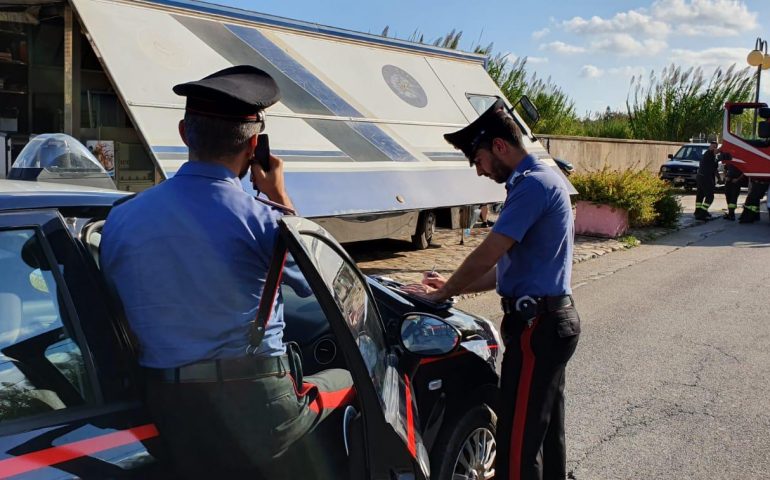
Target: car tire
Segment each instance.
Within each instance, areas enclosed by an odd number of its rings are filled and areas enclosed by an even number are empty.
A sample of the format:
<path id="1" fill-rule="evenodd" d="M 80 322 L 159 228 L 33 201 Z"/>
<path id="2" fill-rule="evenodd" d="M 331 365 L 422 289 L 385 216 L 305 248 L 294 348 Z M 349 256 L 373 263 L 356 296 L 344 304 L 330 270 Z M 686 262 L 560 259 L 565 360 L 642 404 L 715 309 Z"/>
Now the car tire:
<path id="1" fill-rule="evenodd" d="M 435 231 L 436 217 L 435 212 L 431 211 L 422 211 L 419 215 L 415 233 L 411 238 L 413 247 L 417 250 L 423 250 L 428 248 L 431 244 L 433 235 Z"/>
<path id="2" fill-rule="evenodd" d="M 439 480 L 450 480 L 463 478 L 474 479 L 489 479 L 494 478 L 494 463 L 496 455 L 496 430 L 497 416 L 488 405 L 481 403 L 467 410 L 463 409 L 455 418 L 448 418 L 433 448 L 436 455 L 432 455 L 431 478 Z M 482 450 L 474 447 L 482 444 Z"/>

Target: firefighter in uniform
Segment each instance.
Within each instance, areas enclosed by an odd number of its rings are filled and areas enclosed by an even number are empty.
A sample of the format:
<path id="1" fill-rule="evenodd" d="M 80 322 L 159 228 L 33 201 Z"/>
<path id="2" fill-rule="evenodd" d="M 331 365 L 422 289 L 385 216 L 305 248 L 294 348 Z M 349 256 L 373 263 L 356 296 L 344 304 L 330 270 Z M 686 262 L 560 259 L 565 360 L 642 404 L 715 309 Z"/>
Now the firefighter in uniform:
<path id="1" fill-rule="evenodd" d="M 145 368 L 147 404 L 174 465 L 184 478 L 336 478 L 344 458 L 344 449 L 331 450 L 331 446 L 343 443 L 320 439 L 327 428 L 338 427 L 341 421 L 325 421 L 333 411 L 325 407 L 326 392 L 334 392 L 335 399 L 352 394 L 350 374 L 344 370 L 328 370 L 301 380 L 301 367 L 283 342 L 283 304 L 280 292 L 262 292 L 277 240 L 280 213 L 244 192 L 240 179 L 251 171 L 253 185 L 275 203 L 292 206 L 284 185 L 282 160 L 271 156 L 268 172 L 252 162 L 259 134 L 264 127 L 263 110 L 281 98 L 277 84 L 267 73 L 250 66 L 238 66 L 219 71 L 201 80 L 175 86 L 173 92 L 186 97 L 186 111 L 178 130 L 189 151 L 189 161 L 170 179 L 113 208 L 106 221 L 101 244 L 102 269 L 122 303 L 129 326 L 139 342 L 139 364 Z M 261 342 L 250 341 L 251 328 L 261 299 L 270 302 L 265 309 L 271 312 Z M 284 282 L 304 297 L 312 293 L 297 268 L 289 265 L 283 272 Z"/>
<path id="2" fill-rule="evenodd" d="M 735 221 L 735 212 L 742 184 L 745 177 L 741 171 L 732 164 L 726 164 L 725 169 L 725 182 L 724 191 L 728 209 L 728 213 L 723 216 L 724 219 Z"/>
<path id="3" fill-rule="evenodd" d="M 760 202 L 762 198 L 768 190 L 768 183 L 764 182 L 761 182 L 751 179 L 749 185 L 748 193 L 744 205 L 743 210 L 739 219 L 739 223 L 752 223 L 760 220 Z"/>
<path id="4" fill-rule="evenodd" d="M 712 218 L 708 210 L 714 199 L 715 180 L 718 165 L 716 157 L 717 141 L 712 141 L 700 160 L 696 180 L 697 187 L 694 217 L 700 220 L 707 220 Z"/>
<path id="5" fill-rule="evenodd" d="M 564 182 L 556 172 L 527 153 L 522 143 L 521 132 L 501 99 L 467 127 L 445 136 L 446 140 L 464 153 L 479 174 L 506 186 L 507 197 L 498 219 L 484 242 L 475 249 L 449 279 L 427 272 L 422 284 L 404 287 L 411 293 L 422 295 L 432 301 L 442 301 L 456 294 L 496 289 L 500 293 L 503 313 L 502 330 L 505 347 L 501 377 L 501 406 L 498 412 L 496 479 L 564 479 L 566 475 L 565 417 L 564 404 L 565 368 L 577 346 L 580 330 L 580 321 L 572 299 L 570 286 L 574 235 L 570 198 Z"/>

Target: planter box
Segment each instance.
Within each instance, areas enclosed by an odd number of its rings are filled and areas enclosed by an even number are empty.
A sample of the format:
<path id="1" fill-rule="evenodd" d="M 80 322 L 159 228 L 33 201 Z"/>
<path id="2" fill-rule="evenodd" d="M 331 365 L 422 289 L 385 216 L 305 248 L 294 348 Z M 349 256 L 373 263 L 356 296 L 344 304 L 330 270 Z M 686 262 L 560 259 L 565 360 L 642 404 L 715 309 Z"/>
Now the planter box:
<path id="1" fill-rule="evenodd" d="M 626 210 L 607 205 L 584 201 L 578 201 L 576 205 L 575 226 L 575 234 L 597 236 L 611 238 L 616 238 L 626 233 L 629 227 L 628 220 L 628 214 Z"/>

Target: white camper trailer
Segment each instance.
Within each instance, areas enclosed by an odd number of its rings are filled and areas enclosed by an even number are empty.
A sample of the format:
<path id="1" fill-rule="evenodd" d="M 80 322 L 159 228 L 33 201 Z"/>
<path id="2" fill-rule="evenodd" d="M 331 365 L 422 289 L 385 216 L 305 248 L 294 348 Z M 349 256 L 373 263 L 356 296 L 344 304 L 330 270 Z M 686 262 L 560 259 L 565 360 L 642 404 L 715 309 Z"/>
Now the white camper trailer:
<path id="1" fill-rule="evenodd" d="M 188 155 L 176 129 L 183 112 L 185 100 L 173 94 L 171 87 L 235 64 L 252 64 L 270 73 L 280 85 L 284 98 L 267 113 L 267 130 L 273 152 L 286 161 L 286 185 L 300 214 L 316 219 L 342 241 L 410 235 L 417 246 L 427 247 L 438 214 L 445 215 L 453 207 L 503 201 L 504 188 L 478 176 L 462 155 L 444 141 L 443 134 L 465 126 L 502 94 L 487 74 L 483 56 L 188 0 L 70 0 L 56 4 L 27 0 L 28 7 L 0 17 L 0 49 L 7 42 L 15 66 L 0 64 L 0 79 L 4 68 L 6 87 L 18 92 L 13 99 L 17 123 L 15 135 L 62 131 L 98 148 L 112 167 L 118 189 L 139 191 L 174 175 Z M 554 164 L 519 116 L 529 151 Z M 0 101 L 13 96 L 0 90 Z"/>

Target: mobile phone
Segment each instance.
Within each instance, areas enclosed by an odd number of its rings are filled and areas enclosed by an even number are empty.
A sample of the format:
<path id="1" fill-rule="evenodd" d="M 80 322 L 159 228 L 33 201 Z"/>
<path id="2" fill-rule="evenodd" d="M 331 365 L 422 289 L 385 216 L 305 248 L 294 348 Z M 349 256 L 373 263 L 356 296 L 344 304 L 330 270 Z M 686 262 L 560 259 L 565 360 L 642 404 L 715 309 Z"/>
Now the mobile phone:
<path id="1" fill-rule="evenodd" d="M 268 172 L 270 169 L 270 157 L 269 138 L 267 134 L 259 134 L 258 136 L 257 145 L 252 163 L 258 163 L 263 171 Z"/>

